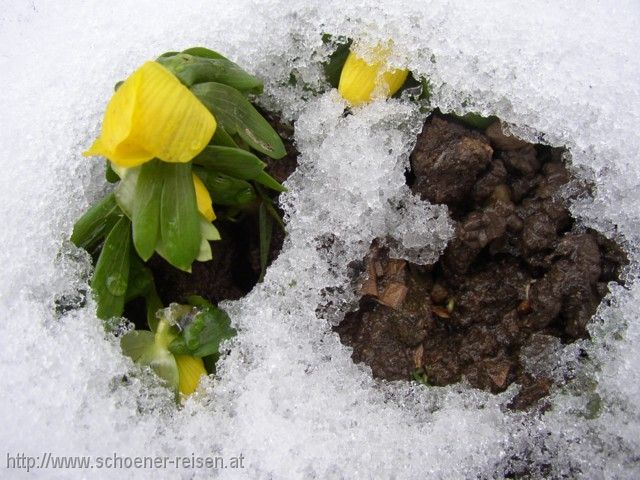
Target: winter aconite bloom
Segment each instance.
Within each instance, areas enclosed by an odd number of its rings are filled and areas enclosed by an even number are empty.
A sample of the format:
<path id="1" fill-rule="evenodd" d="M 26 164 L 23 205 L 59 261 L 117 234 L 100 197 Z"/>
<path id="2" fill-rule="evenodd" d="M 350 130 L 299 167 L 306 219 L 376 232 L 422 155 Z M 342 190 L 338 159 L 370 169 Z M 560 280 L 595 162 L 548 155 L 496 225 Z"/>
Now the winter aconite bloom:
<path id="1" fill-rule="evenodd" d="M 107 107 L 100 136 L 84 155 L 102 155 L 120 167 L 135 167 L 155 158 L 168 162 L 186 163 L 203 150 L 214 134 L 217 124 L 213 116 L 188 88 L 183 85 L 171 72 L 157 62 L 149 61 L 144 64 L 129 77 L 114 94 Z"/>
<path id="2" fill-rule="evenodd" d="M 179 392 L 185 395 L 191 395 L 197 388 L 200 380 L 203 375 L 206 376 L 207 374 L 202 358 L 188 355 L 175 355 L 175 360 L 177 365 L 179 377 Z"/>
<path id="3" fill-rule="evenodd" d="M 196 389 L 202 376 L 208 376 L 201 358 L 188 355 L 174 355 L 168 347 L 177 336 L 165 319 L 158 323 L 156 333 L 145 330 L 133 330 L 124 335 L 120 340 L 123 351 L 136 363 L 143 366 L 148 366 L 177 393 L 187 396 L 193 393 Z"/>
<path id="4" fill-rule="evenodd" d="M 373 63 L 369 63 L 352 52 L 348 56 L 342 70 L 338 88 L 340 95 L 352 105 L 359 105 L 370 101 L 377 96 L 386 98 L 396 93 L 404 83 L 408 75 L 408 70 L 400 69 L 388 70 L 387 63 L 390 49 L 379 46 L 373 50 Z"/>

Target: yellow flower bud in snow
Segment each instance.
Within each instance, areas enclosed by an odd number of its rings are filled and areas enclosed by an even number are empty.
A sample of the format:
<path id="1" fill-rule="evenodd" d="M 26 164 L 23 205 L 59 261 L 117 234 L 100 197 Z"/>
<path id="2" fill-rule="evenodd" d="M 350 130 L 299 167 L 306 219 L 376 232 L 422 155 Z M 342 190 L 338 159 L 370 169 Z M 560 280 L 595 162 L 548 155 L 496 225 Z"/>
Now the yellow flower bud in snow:
<path id="1" fill-rule="evenodd" d="M 175 355 L 175 358 L 178 369 L 179 379 L 179 392 L 185 395 L 190 395 L 197 389 L 201 376 L 206 376 L 207 375 L 202 358 L 188 355 Z"/>
<path id="2" fill-rule="evenodd" d="M 100 136 L 84 155 L 103 155 L 120 167 L 135 167 L 155 158 L 168 162 L 184 163 L 189 161 L 204 149 L 214 134 L 217 125 L 214 117 L 189 89 L 184 86 L 171 72 L 157 62 L 150 61 L 145 63 L 128 78 L 113 95 L 107 107 Z"/>
<path id="3" fill-rule="evenodd" d="M 168 349 L 170 344 L 175 339 L 175 335 L 171 330 L 171 326 L 164 318 L 159 321 L 155 335 L 153 337 L 153 342 L 152 347 L 148 349 L 151 353 L 140 358 L 144 358 L 143 363 L 150 361 L 153 368 L 155 359 L 160 358 L 167 366 L 163 369 L 158 369 L 157 365 L 154 368 L 159 375 L 166 380 L 171 381 L 177 374 L 177 385 L 179 392 L 185 395 L 190 395 L 196 390 L 202 375 L 207 375 L 202 358 L 189 355 L 172 355 Z M 150 335 L 150 332 L 138 331 L 137 335 Z M 167 357 L 173 357 L 174 362 L 167 362 Z M 177 368 L 172 371 L 171 363 Z"/>
<path id="4" fill-rule="evenodd" d="M 369 63 L 352 52 L 348 56 L 342 70 L 338 88 L 340 95 L 352 105 L 359 105 L 370 101 L 377 96 L 385 98 L 389 97 L 396 93 L 404 83 L 408 75 L 408 70 L 402 69 L 389 70 L 387 64 L 390 49 L 379 46 L 373 50 L 373 63 Z"/>

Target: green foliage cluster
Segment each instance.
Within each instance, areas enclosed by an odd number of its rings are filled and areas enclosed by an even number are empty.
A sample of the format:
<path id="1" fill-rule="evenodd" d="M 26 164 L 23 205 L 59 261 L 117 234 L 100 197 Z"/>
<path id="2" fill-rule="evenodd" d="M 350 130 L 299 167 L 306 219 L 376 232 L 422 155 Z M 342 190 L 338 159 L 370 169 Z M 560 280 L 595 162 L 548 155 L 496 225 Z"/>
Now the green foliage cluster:
<path id="1" fill-rule="evenodd" d="M 169 163 L 154 159 L 136 168 L 121 169 L 107 161 L 105 176 L 115 189 L 94 204 L 75 224 L 71 239 L 75 245 L 88 251 L 96 262 L 91 284 L 97 303 L 97 314 L 109 330 L 123 314 L 126 303 L 143 298 L 147 309 L 146 321 L 149 329 L 130 332 L 122 338 L 123 350 L 135 360 L 139 360 L 157 347 L 158 329 L 163 305 L 157 293 L 152 273 L 145 263 L 156 253 L 176 268 L 189 272 L 194 261 L 209 261 L 213 254 L 210 242 L 221 239 L 218 229 L 198 211 L 193 175 L 197 175 L 209 192 L 218 219 L 236 221 L 250 211 L 258 211 L 262 276 L 265 270 L 274 223 L 284 228 L 271 196 L 286 189 L 265 171 L 266 164 L 257 155 L 278 159 L 287 154 L 281 138 L 251 102 L 252 96 L 263 92 L 263 82 L 218 53 L 202 47 L 194 47 L 181 52 L 167 52 L 156 60 L 175 75 L 216 118 L 217 128 L 208 145 L 188 163 Z M 189 314 L 173 320 L 162 338 L 172 338 L 167 347 L 171 355 L 189 355 L 203 358 L 212 369 L 217 358 L 219 343 L 234 334 L 226 313 L 202 299 L 193 297 L 186 308 Z M 168 379 L 177 375 L 173 370 L 162 377 Z"/>

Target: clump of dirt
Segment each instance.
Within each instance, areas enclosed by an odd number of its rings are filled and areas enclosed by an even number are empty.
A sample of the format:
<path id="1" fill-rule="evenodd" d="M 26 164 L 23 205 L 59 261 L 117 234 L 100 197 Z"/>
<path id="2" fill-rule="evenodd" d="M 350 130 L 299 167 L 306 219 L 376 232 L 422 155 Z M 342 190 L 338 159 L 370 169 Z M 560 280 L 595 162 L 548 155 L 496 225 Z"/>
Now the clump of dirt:
<path id="1" fill-rule="evenodd" d="M 375 241 L 365 261 L 359 308 L 347 314 L 336 330 L 345 344 L 353 347 L 353 361 L 369 364 L 375 377 L 391 380 L 410 379 L 414 374 L 432 385 L 448 385 L 466 378 L 472 386 L 498 393 L 515 381 L 523 387 L 510 406 L 515 409 L 528 408 L 549 392 L 553 382 L 548 378 L 535 378 L 525 371 L 519 352 L 544 340 L 568 342 L 588 337 L 587 324 L 608 290 L 607 282 L 618 279 L 619 267 L 628 261 L 619 247 L 596 232 L 577 228 L 560 193 L 570 184 L 583 190 L 588 187 L 576 185 L 562 161 L 562 149 L 530 144 L 504 134 L 498 121 L 481 133 L 437 112 L 427 120 L 412 155 L 408 182 L 415 194 L 434 203 L 446 204 L 455 223 L 455 235 L 436 264 L 427 267 L 388 257 L 388 251 Z"/>
<path id="2" fill-rule="evenodd" d="M 156 255 L 147 263 L 153 274 L 159 295 L 165 305 L 174 302 L 180 302 L 190 295 L 200 295 L 212 302 L 217 303 L 223 300 L 236 300 L 247 294 L 258 282 L 260 275 L 260 254 L 257 204 L 248 208 L 237 222 L 221 220 L 214 222 L 221 235 L 221 240 L 212 242 L 213 260 L 206 262 L 194 262 L 191 273 L 181 272 Z M 281 137 L 286 148 L 286 156 L 277 160 L 264 156 L 259 157 L 267 164 L 266 171 L 279 182 L 284 182 L 296 168 L 298 154 L 293 141 L 293 128 L 267 112 L 261 112 Z M 279 255 L 286 234 L 279 226 L 274 224 L 268 259 L 268 265 Z"/>

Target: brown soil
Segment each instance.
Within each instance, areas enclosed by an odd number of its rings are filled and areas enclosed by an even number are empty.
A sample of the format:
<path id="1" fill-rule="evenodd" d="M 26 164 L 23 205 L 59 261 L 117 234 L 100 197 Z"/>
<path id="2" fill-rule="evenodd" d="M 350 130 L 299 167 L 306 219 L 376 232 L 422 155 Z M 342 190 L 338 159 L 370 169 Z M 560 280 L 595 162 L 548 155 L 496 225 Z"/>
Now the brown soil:
<path id="1" fill-rule="evenodd" d="M 476 131 L 439 114 L 434 114 L 426 122 L 412 155 L 408 182 L 414 192 L 433 203 L 446 203 L 455 222 L 455 235 L 436 264 L 426 267 L 390 258 L 387 250 L 375 241 L 365 261 L 359 308 L 348 314 L 336 329 L 344 343 L 353 347 L 352 359 L 370 366 L 375 377 L 391 380 L 411 379 L 413 375 L 432 385 L 446 385 L 466 379 L 472 386 L 497 393 L 503 391 L 514 381 L 523 387 L 510 406 L 515 409 L 526 409 L 548 394 L 553 382 L 547 378 L 535 378 L 524 370 L 520 357 L 520 349 L 558 337 L 565 343 L 588 337 L 587 325 L 607 290 L 607 282 L 618 279 L 619 267 L 627 261 L 619 247 L 596 232 L 578 229 L 559 193 L 569 182 L 577 189 L 561 159 L 562 149 L 529 144 L 503 134 L 498 121 L 482 132 Z"/>
<path id="2" fill-rule="evenodd" d="M 183 301 L 187 296 L 195 294 L 202 296 L 212 302 L 217 303 L 223 300 L 236 300 L 247 294 L 258 282 L 260 274 L 258 215 L 257 204 L 245 211 L 238 222 L 216 220 L 215 224 L 221 234 L 221 240 L 212 242 L 213 260 L 206 262 L 194 262 L 191 274 L 175 269 L 160 257 L 156 255 L 149 260 L 148 265 L 152 270 L 158 292 L 164 304 Z M 288 154 L 280 160 L 274 160 L 262 155 L 261 159 L 267 163 L 267 172 L 277 180 L 283 182 L 296 169 L 298 153 L 293 142 L 293 130 L 290 126 L 283 124 L 277 117 L 261 112 L 282 137 Z M 285 235 L 282 229 L 274 224 L 268 264 L 276 258 L 281 250 Z"/>

